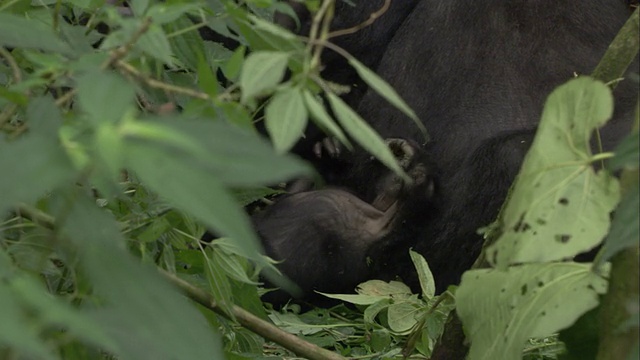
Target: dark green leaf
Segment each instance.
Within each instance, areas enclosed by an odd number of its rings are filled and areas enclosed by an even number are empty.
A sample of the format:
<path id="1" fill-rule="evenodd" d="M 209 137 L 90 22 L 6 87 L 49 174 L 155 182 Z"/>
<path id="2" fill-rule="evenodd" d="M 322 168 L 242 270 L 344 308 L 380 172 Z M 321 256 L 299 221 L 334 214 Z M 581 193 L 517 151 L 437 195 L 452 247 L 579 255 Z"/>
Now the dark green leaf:
<path id="1" fill-rule="evenodd" d="M 620 251 L 627 248 L 637 247 L 640 242 L 640 220 L 638 213 L 640 206 L 640 192 L 639 185 L 637 182 L 625 193 L 623 198 L 615 212 L 609 234 L 598 256 L 599 262 L 606 262 L 612 257 Z"/>
<path id="2" fill-rule="evenodd" d="M 19 202 L 32 203 L 47 192 L 62 184 L 69 182 L 76 174 L 65 153 L 55 137 L 55 134 L 43 135 L 32 134 L 12 143 L 0 142 L 0 168 L 4 174 L 0 178 L 0 212 L 4 212 L 10 207 Z"/>
<path id="3" fill-rule="evenodd" d="M 91 72 L 80 77 L 77 82 L 78 101 L 84 110 L 89 116 L 90 120 L 97 124 L 103 122 L 116 122 L 120 120 L 133 104 L 135 92 L 132 86 L 118 75 L 111 72 Z"/>
<path id="4" fill-rule="evenodd" d="M 161 145 L 148 142 L 131 142 L 127 148 L 129 168 L 137 174 L 146 185 L 179 209 L 193 216 L 220 233 L 231 237 L 240 245 L 244 255 L 255 260 L 263 259 L 258 255 L 258 242 L 256 236 L 250 229 L 249 221 L 242 210 L 221 183 L 218 177 L 205 169 L 197 166 L 190 166 L 187 159 L 167 152 Z"/>
<path id="5" fill-rule="evenodd" d="M 96 295 L 105 300 L 103 305 L 88 311 L 99 325 L 116 341 L 118 347 L 114 355 L 122 359 L 165 358 L 187 358 L 191 359 L 222 358 L 222 348 L 220 338 L 207 323 L 202 315 L 180 294 L 159 277 L 155 269 L 142 265 L 123 249 L 124 241 L 113 218 L 106 212 L 99 209 L 88 199 L 74 194 L 73 208 L 62 206 L 59 211 L 65 211 L 66 221 L 61 231 L 69 235 L 81 252 L 82 263 L 87 271 Z"/>
<path id="6" fill-rule="evenodd" d="M 54 31 L 46 25 L 34 19 L 28 19 L 5 12 L 0 13 L 0 46 L 26 48 L 37 49 L 60 53 L 69 56 L 74 53 L 70 46 L 56 35 Z"/>
<path id="7" fill-rule="evenodd" d="M 609 168 L 613 171 L 619 170 L 624 168 L 631 169 L 637 169 L 640 165 L 640 139 L 638 131 L 634 131 L 622 140 L 622 141 L 617 147 L 615 151 L 615 157 L 610 161 Z"/>

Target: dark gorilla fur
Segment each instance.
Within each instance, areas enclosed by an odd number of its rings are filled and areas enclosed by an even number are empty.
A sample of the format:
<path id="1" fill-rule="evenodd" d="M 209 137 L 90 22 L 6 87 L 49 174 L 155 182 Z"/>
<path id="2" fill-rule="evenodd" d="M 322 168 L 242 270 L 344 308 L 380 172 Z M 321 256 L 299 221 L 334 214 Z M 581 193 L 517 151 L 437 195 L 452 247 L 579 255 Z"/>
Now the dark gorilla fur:
<path id="1" fill-rule="evenodd" d="M 433 192 L 433 185 L 429 168 L 416 151 L 417 147 L 399 139 L 390 139 L 388 144 L 400 158 L 400 163 L 412 180 L 409 184 L 380 164 L 376 165 L 387 173 L 374 184 L 377 193 L 370 203 L 363 201 L 349 192 L 341 189 L 327 189 L 301 192 L 284 197 L 253 217 L 254 227 L 261 238 L 267 255 L 283 262 L 277 265 L 282 272 L 302 289 L 302 297 L 308 300 L 314 297 L 314 290 L 332 293 L 351 293 L 359 283 L 369 279 L 371 274 L 367 259 L 372 248 L 378 246 L 407 211 L 412 211 L 410 204 L 418 199 L 422 203 L 427 203 Z M 266 295 L 263 299 L 276 305 L 282 305 L 290 297 L 280 290 Z"/>
<path id="2" fill-rule="evenodd" d="M 620 0 L 562 1 L 552 0 L 499 0 L 474 2 L 460 1 L 421 0 L 399 12 L 390 11 L 377 30 L 356 34 L 358 41 L 340 43 L 346 50 L 364 58 L 385 51 L 380 60 L 367 63 L 393 86 L 416 112 L 428 130 L 432 140 L 424 149 L 438 171 L 434 175 L 438 190 L 434 200 L 436 208 L 427 213 L 414 206 L 415 212 L 402 214 L 388 234 L 369 253 L 375 269 L 370 276 L 389 280 L 399 276 L 415 289 L 418 282 L 407 251 L 412 247 L 426 257 L 434 274 L 439 292 L 458 282 L 462 273 L 471 267 L 481 248 L 482 238 L 475 231 L 494 220 L 532 140 L 546 98 L 553 89 L 578 74 L 590 74 L 629 15 L 628 7 Z M 352 102 L 360 114 L 385 138 L 400 138 L 421 142 L 421 133 L 407 118 L 370 89 L 359 101 Z M 358 148 L 353 154 L 343 154 L 341 173 L 326 178 L 330 184 L 348 189 L 369 204 L 377 195 L 376 183 L 369 154 Z M 601 132 L 605 150 L 610 150 L 630 130 L 633 111 L 638 96 L 636 83 L 625 80 L 615 89 L 616 107 L 614 118 Z M 337 10 L 335 24 L 353 24 L 364 20 L 361 14 L 375 11 L 382 2 L 356 1 L 359 11 Z M 332 58 L 328 57 L 326 76 L 342 76 L 344 70 L 333 67 Z M 313 269 L 300 267 L 296 271 L 305 272 Z M 637 60 L 630 69 L 637 73 Z M 404 1 L 394 0 L 396 6 Z"/>

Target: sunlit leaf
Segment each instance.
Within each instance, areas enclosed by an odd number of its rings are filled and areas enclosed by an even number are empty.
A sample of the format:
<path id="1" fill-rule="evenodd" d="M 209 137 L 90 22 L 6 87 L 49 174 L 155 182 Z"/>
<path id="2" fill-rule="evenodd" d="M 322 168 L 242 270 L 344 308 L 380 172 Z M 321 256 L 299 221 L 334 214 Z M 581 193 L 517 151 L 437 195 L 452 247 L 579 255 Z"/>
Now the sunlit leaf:
<path id="1" fill-rule="evenodd" d="M 277 152 L 283 153 L 289 150 L 297 141 L 302 136 L 307 123 L 307 113 L 302 95 L 297 88 L 289 87 L 285 89 L 277 92 L 271 99 L 265 110 L 265 126 L 270 135 L 275 148 Z"/>
<path id="2" fill-rule="evenodd" d="M 245 102 L 250 99 L 265 92 L 266 90 L 273 89 L 282 79 L 286 70 L 289 57 L 289 53 L 268 51 L 258 51 L 250 54 L 245 60 L 240 76 L 239 83 L 242 90 L 242 101 Z"/>
<path id="3" fill-rule="evenodd" d="M 526 340 L 532 337 L 547 336 L 571 325 L 585 312 L 598 305 L 598 296 L 606 291 L 607 281 L 591 271 L 591 264 L 566 263 L 532 264 L 509 268 L 507 271 L 491 270 L 474 270 L 466 272 L 456 293 L 457 312 L 464 325 L 465 331 L 471 342 L 469 360 L 486 359 L 496 360 L 520 358 Z"/>

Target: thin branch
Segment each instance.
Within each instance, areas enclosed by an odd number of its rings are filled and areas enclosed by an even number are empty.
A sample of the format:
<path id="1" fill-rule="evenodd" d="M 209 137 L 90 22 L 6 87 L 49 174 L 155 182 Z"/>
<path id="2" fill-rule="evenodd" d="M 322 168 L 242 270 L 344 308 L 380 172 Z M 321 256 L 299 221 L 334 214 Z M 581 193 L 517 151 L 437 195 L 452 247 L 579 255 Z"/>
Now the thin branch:
<path id="1" fill-rule="evenodd" d="M 115 62 L 115 66 L 126 72 L 147 85 L 151 87 L 179 94 L 181 94 L 204 100 L 212 100 L 212 98 L 206 93 L 195 90 L 189 88 L 181 87 L 165 83 L 155 79 L 146 76 L 137 69 L 129 64 L 121 60 Z"/>
<path id="2" fill-rule="evenodd" d="M 283 330 L 272 324 L 263 320 L 238 306 L 234 305 L 231 309 L 233 317 L 240 325 L 270 341 L 272 341 L 282 346 L 300 356 L 313 360 L 344 360 L 345 358 L 336 353 L 317 346 Z M 159 269 L 160 274 L 167 280 L 178 288 L 189 298 L 217 314 L 229 319 L 231 317 L 221 309 L 210 294 L 198 288 L 170 273 L 164 270 Z M 34 222 L 45 228 L 53 230 L 55 226 L 55 218 L 35 208 L 25 204 L 18 204 L 15 211 L 21 216 Z"/>
<path id="3" fill-rule="evenodd" d="M 391 0 L 386 0 L 382 7 L 374 13 L 371 13 L 369 18 L 365 21 L 353 27 L 334 31 L 328 34 L 328 39 L 340 36 L 348 35 L 359 31 L 362 29 L 371 25 L 380 17 L 387 12 L 391 4 Z M 399 1 L 405 1 L 401 0 Z"/>
<path id="4" fill-rule="evenodd" d="M 12 71 L 12 76 L 14 81 L 14 85 L 22 81 L 22 79 L 21 70 L 13 57 L 9 51 L 3 47 L 0 47 L 0 56 L 1 56 L 6 60 Z"/>
<path id="5" fill-rule="evenodd" d="M 344 360 L 345 358 L 336 353 L 319 347 L 283 330 L 268 322 L 263 320 L 247 311 L 237 306 L 233 306 L 231 310 L 239 324 L 266 339 L 279 344 L 298 355 L 313 360 Z M 212 296 L 206 292 L 175 276 L 163 270 L 160 270 L 161 274 L 170 282 L 180 289 L 192 300 L 220 315 L 228 318 L 228 315 L 217 306 Z"/>

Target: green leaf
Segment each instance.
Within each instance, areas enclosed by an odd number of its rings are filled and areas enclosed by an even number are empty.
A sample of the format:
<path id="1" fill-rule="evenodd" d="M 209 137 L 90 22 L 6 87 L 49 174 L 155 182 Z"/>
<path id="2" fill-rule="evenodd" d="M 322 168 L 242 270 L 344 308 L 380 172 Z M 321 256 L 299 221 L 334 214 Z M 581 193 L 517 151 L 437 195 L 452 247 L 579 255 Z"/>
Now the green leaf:
<path id="1" fill-rule="evenodd" d="M 246 49 L 244 46 L 241 46 L 237 49 L 236 49 L 226 62 L 222 68 L 224 74 L 227 78 L 232 80 L 236 80 L 240 73 L 244 65 Z"/>
<path id="2" fill-rule="evenodd" d="M 200 70 L 199 65 L 205 58 L 205 50 L 203 42 L 197 31 L 193 30 L 174 36 L 168 35 L 168 39 L 174 54 L 189 70 Z M 180 17 L 164 25 L 168 33 L 181 31 L 186 28 L 194 25 L 187 17 Z M 171 8 L 178 7 L 182 7 L 182 5 L 170 6 Z M 184 5 L 184 7 L 192 7 L 195 5 Z M 213 77 L 216 84 L 218 80 Z M 198 80 L 202 82 L 199 75 Z"/>
<path id="3" fill-rule="evenodd" d="M 214 248 L 214 251 L 211 252 L 211 257 L 216 264 L 219 270 L 221 270 L 230 278 L 235 280 L 239 282 L 250 284 L 257 285 L 258 283 L 249 279 L 246 270 L 240 262 L 242 258 L 237 257 L 232 254 L 224 252 L 221 248 Z"/>
<path id="4" fill-rule="evenodd" d="M 389 328 L 396 333 L 401 334 L 406 334 L 412 330 L 412 329 L 418 322 L 417 318 L 421 311 L 416 305 L 409 302 L 402 301 L 390 305 L 388 308 L 387 316 Z"/>
<path id="5" fill-rule="evenodd" d="M 116 343 L 118 347 L 113 353 L 116 357 L 126 359 L 146 359 L 186 358 L 193 359 L 216 358 L 222 359 L 222 346 L 220 337 L 188 300 L 173 287 L 160 278 L 156 269 L 142 264 L 125 251 L 123 239 L 116 222 L 110 214 L 97 208 L 91 200 L 79 194 L 70 194 L 57 206 L 56 219 L 63 211 L 66 219 L 60 231 L 68 235 L 81 253 L 81 260 L 93 289 L 92 294 L 102 300 L 96 305 L 87 308 L 87 312 L 101 329 L 105 330 Z"/>
<path id="6" fill-rule="evenodd" d="M 423 134 L 425 141 L 429 141 L 427 130 L 416 114 L 390 85 L 376 74 L 354 58 L 352 57 L 348 59 L 350 64 L 357 72 L 360 77 L 374 90 L 389 102 L 406 115 L 413 121 Z"/>
<path id="7" fill-rule="evenodd" d="M 283 90 L 278 91 L 271 99 L 265 110 L 265 126 L 270 135 L 275 148 L 278 153 L 286 153 L 298 140 L 302 136 L 307 123 L 307 114 L 302 95 L 297 88 L 288 87 Z"/>
<path id="8" fill-rule="evenodd" d="M 32 203 L 49 191 L 72 180 L 76 173 L 69 161 L 64 151 L 57 140 L 55 134 L 44 135 L 30 134 L 12 143 L 0 142 L 0 168 L 2 172 L 0 179 L 0 212 L 4 212 L 14 205 L 19 202 Z"/>
<path id="9" fill-rule="evenodd" d="M 317 98 L 307 90 L 303 90 L 303 97 L 309 114 L 319 127 L 329 133 L 329 135 L 336 137 L 347 149 L 352 150 L 352 146 L 342 130 L 335 122 L 328 113 L 318 98 Z"/>
<path id="10" fill-rule="evenodd" d="M 416 269 L 420 283 L 422 291 L 423 297 L 425 300 L 433 298 L 435 294 L 435 281 L 427 262 L 422 255 L 410 249 L 409 253 L 412 261 Z"/>
<path id="11" fill-rule="evenodd" d="M 82 108 L 89 116 L 90 120 L 97 124 L 103 122 L 118 122 L 132 106 L 135 98 L 135 91 L 133 87 L 121 77 L 112 72 L 104 72 L 91 72 L 84 75 L 77 79 L 77 84 L 78 101 Z"/>
<path id="12" fill-rule="evenodd" d="M 148 31 L 143 34 L 135 45 L 138 48 L 142 50 L 149 55 L 161 61 L 166 64 L 171 65 L 173 64 L 173 57 L 171 46 L 162 28 L 159 25 L 153 24 L 149 27 Z"/>
<path id="13" fill-rule="evenodd" d="M 220 261 L 219 257 L 211 256 L 209 255 L 214 255 L 210 248 L 205 255 L 209 258 L 205 258 L 205 272 L 209 287 L 209 292 L 213 297 L 217 305 L 229 316 L 235 320 L 232 309 L 234 305 L 232 297 L 232 293 L 231 286 Z"/>
<path id="14" fill-rule="evenodd" d="M 611 229 L 603 246 L 599 253 L 597 258 L 600 263 L 607 261 L 621 250 L 637 246 L 640 242 L 640 219 L 638 215 L 638 209 L 640 209 L 640 189 L 637 181 L 625 194 L 623 199 L 616 210 L 612 222 Z"/>
<path id="15" fill-rule="evenodd" d="M 160 144 L 132 142 L 127 145 L 128 167 L 140 177 L 143 183 L 177 208 L 193 216 L 220 233 L 231 237 L 239 244 L 245 256 L 260 262 L 264 262 L 258 253 L 259 244 L 255 234 L 251 230 L 248 218 L 229 193 L 222 185 L 218 177 L 201 167 L 190 165 L 187 160 L 172 152 L 167 152 Z"/>
<path id="16" fill-rule="evenodd" d="M 249 54 L 245 61 L 240 76 L 239 83 L 242 90 L 242 101 L 243 103 L 259 95 L 263 94 L 268 90 L 273 89 L 282 79 L 286 70 L 289 57 L 289 53 L 269 51 L 260 51 Z"/>
<path id="17" fill-rule="evenodd" d="M 14 15 L 6 12 L 0 13 L 0 46 L 7 47 L 24 48 L 28 48 L 60 53 L 66 56 L 70 56 L 75 53 L 68 44 L 58 37 L 52 29 L 40 21 L 32 19 L 27 19 L 21 16 Z"/>
<path id="18" fill-rule="evenodd" d="M 22 300 L 17 297 L 15 291 L 5 279 L 0 284 L 0 305 L 3 310 L 2 321 L 0 321 L 0 346 L 4 347 L 7 346 L 22 354 L 41 358 L 46 360 L 51 359 L 56 359 L 51 350 L 38 336 L 41 330 L 40 326 L 34 326 L 33 320 L 28 317 L 22 304 Z M 4 252 L 0 250 L 0 254 L 4 256 Z"/>
<path id="19" fill-rule="evenodd" d="M 613 171 L 619 170 L 624 168 L 631 169 L 637 169 L 640 165 L 640 137 L 638 131 L 634 131 L 623 139 L 621 143 L 617 147 L 615 151 L 615 157 L 610 161 L 609 168 Z"/>
<path id="20" fill-rule="evenodd" d="M 111 351 L 117 349 L 116 345 L 112 339 L 106 334 L 104 330 L 96 326 L 92 319 L 83 313 L 47 293 L 38 283 L 27 277 L 18 277 L 11 283 L 11 287 L 15 295 L 19 296 L 22 304 L 31 311 L 35 311 L 38 315 L 38 321 L 43 323 L 43 325 L 61 327 L 72 336 Z"/>
<path id="21" fill-rule="evenodd" d="M 164 24 L 181 23 L 181 27 L 185 28 L 194 24 L 191 22 L 183 22 L 180 20 L 187 20 L 183 15 L 189 12 L 199 10 L 202 5 L 190 3 L 161 3 L 152 5 L 147 12 L 145 16 L 152 17 L 154 24 Z M 193 34 L 198 34 L 194 30 Z"/>
<path id="22" fill-rule="evenodd" d="M 362 147 L 397 174 L 400 174 L 409 181 L 408 177 L 397 163 L 396 159 L 384 141 L 365 121 L 337 96 L 332 93 L 328 93 L 327 96 L 333 110 L 341 125 L 355 141 L 359 143 Z"/>
<path id="23" fill-rule="evenodd" d="M 471 270 L 463 275 L 461 284 L 456 293 L 457 313 L 462 321 L 467 335 L 471 342 L 469 360 L 488 359 L 486 360 L 517 359 L 521 358 L 524 345 L 528 338 L 547 336 L 571 325 L 584 313 L 598 305 L 598 296 L 606 292 L 607 281 L 590 270 L 591 264 L 565 263 L 531 264 L 510 268 L 506 271 L 492 270 Z"/>
<path id="24" fill-rule="evenodd" d="M 525 159 L 510 198 L 503 212 L 502 236 L 488 250 L 488 260 L 502 269 L 513 263 L 553 261 L 568 258 L 588 250 L 600 243 L 608 231 L 611 213 L 617 204 L 619 197 L 619 181 L 605 171 L 596 172 L 592 166 L 590 139 L 594 129 L 601 126 L 611 117 L 613 109 L 613 98 L 609 89 L 602 83 L 586 77 L 582 77 L 570 81 L 556 89 L 549 97 L 545 106 L 536 137 Z"/>
<path id="25" fill-rule="evenodd" d="M 307 164 L 291 156 L 281 155 L 276 154 L 270 144 L 256 134 L 225 123 L 221 121 L 214 122 L 203 119 L 187 119 L 179 116 L 173 117 L 169 116 L 145 122 L 139 121 L 127 126 L 135 126 L 139 131 L 129 133 L 132 141 L 148 141 L 159 142 L 169 157 L 181 156 L 183 161 L 210 171 L 223 183 L 230 186 L 255 186 L 272 184 L 299 176 L 310 175 L 312 171 Z"/>

